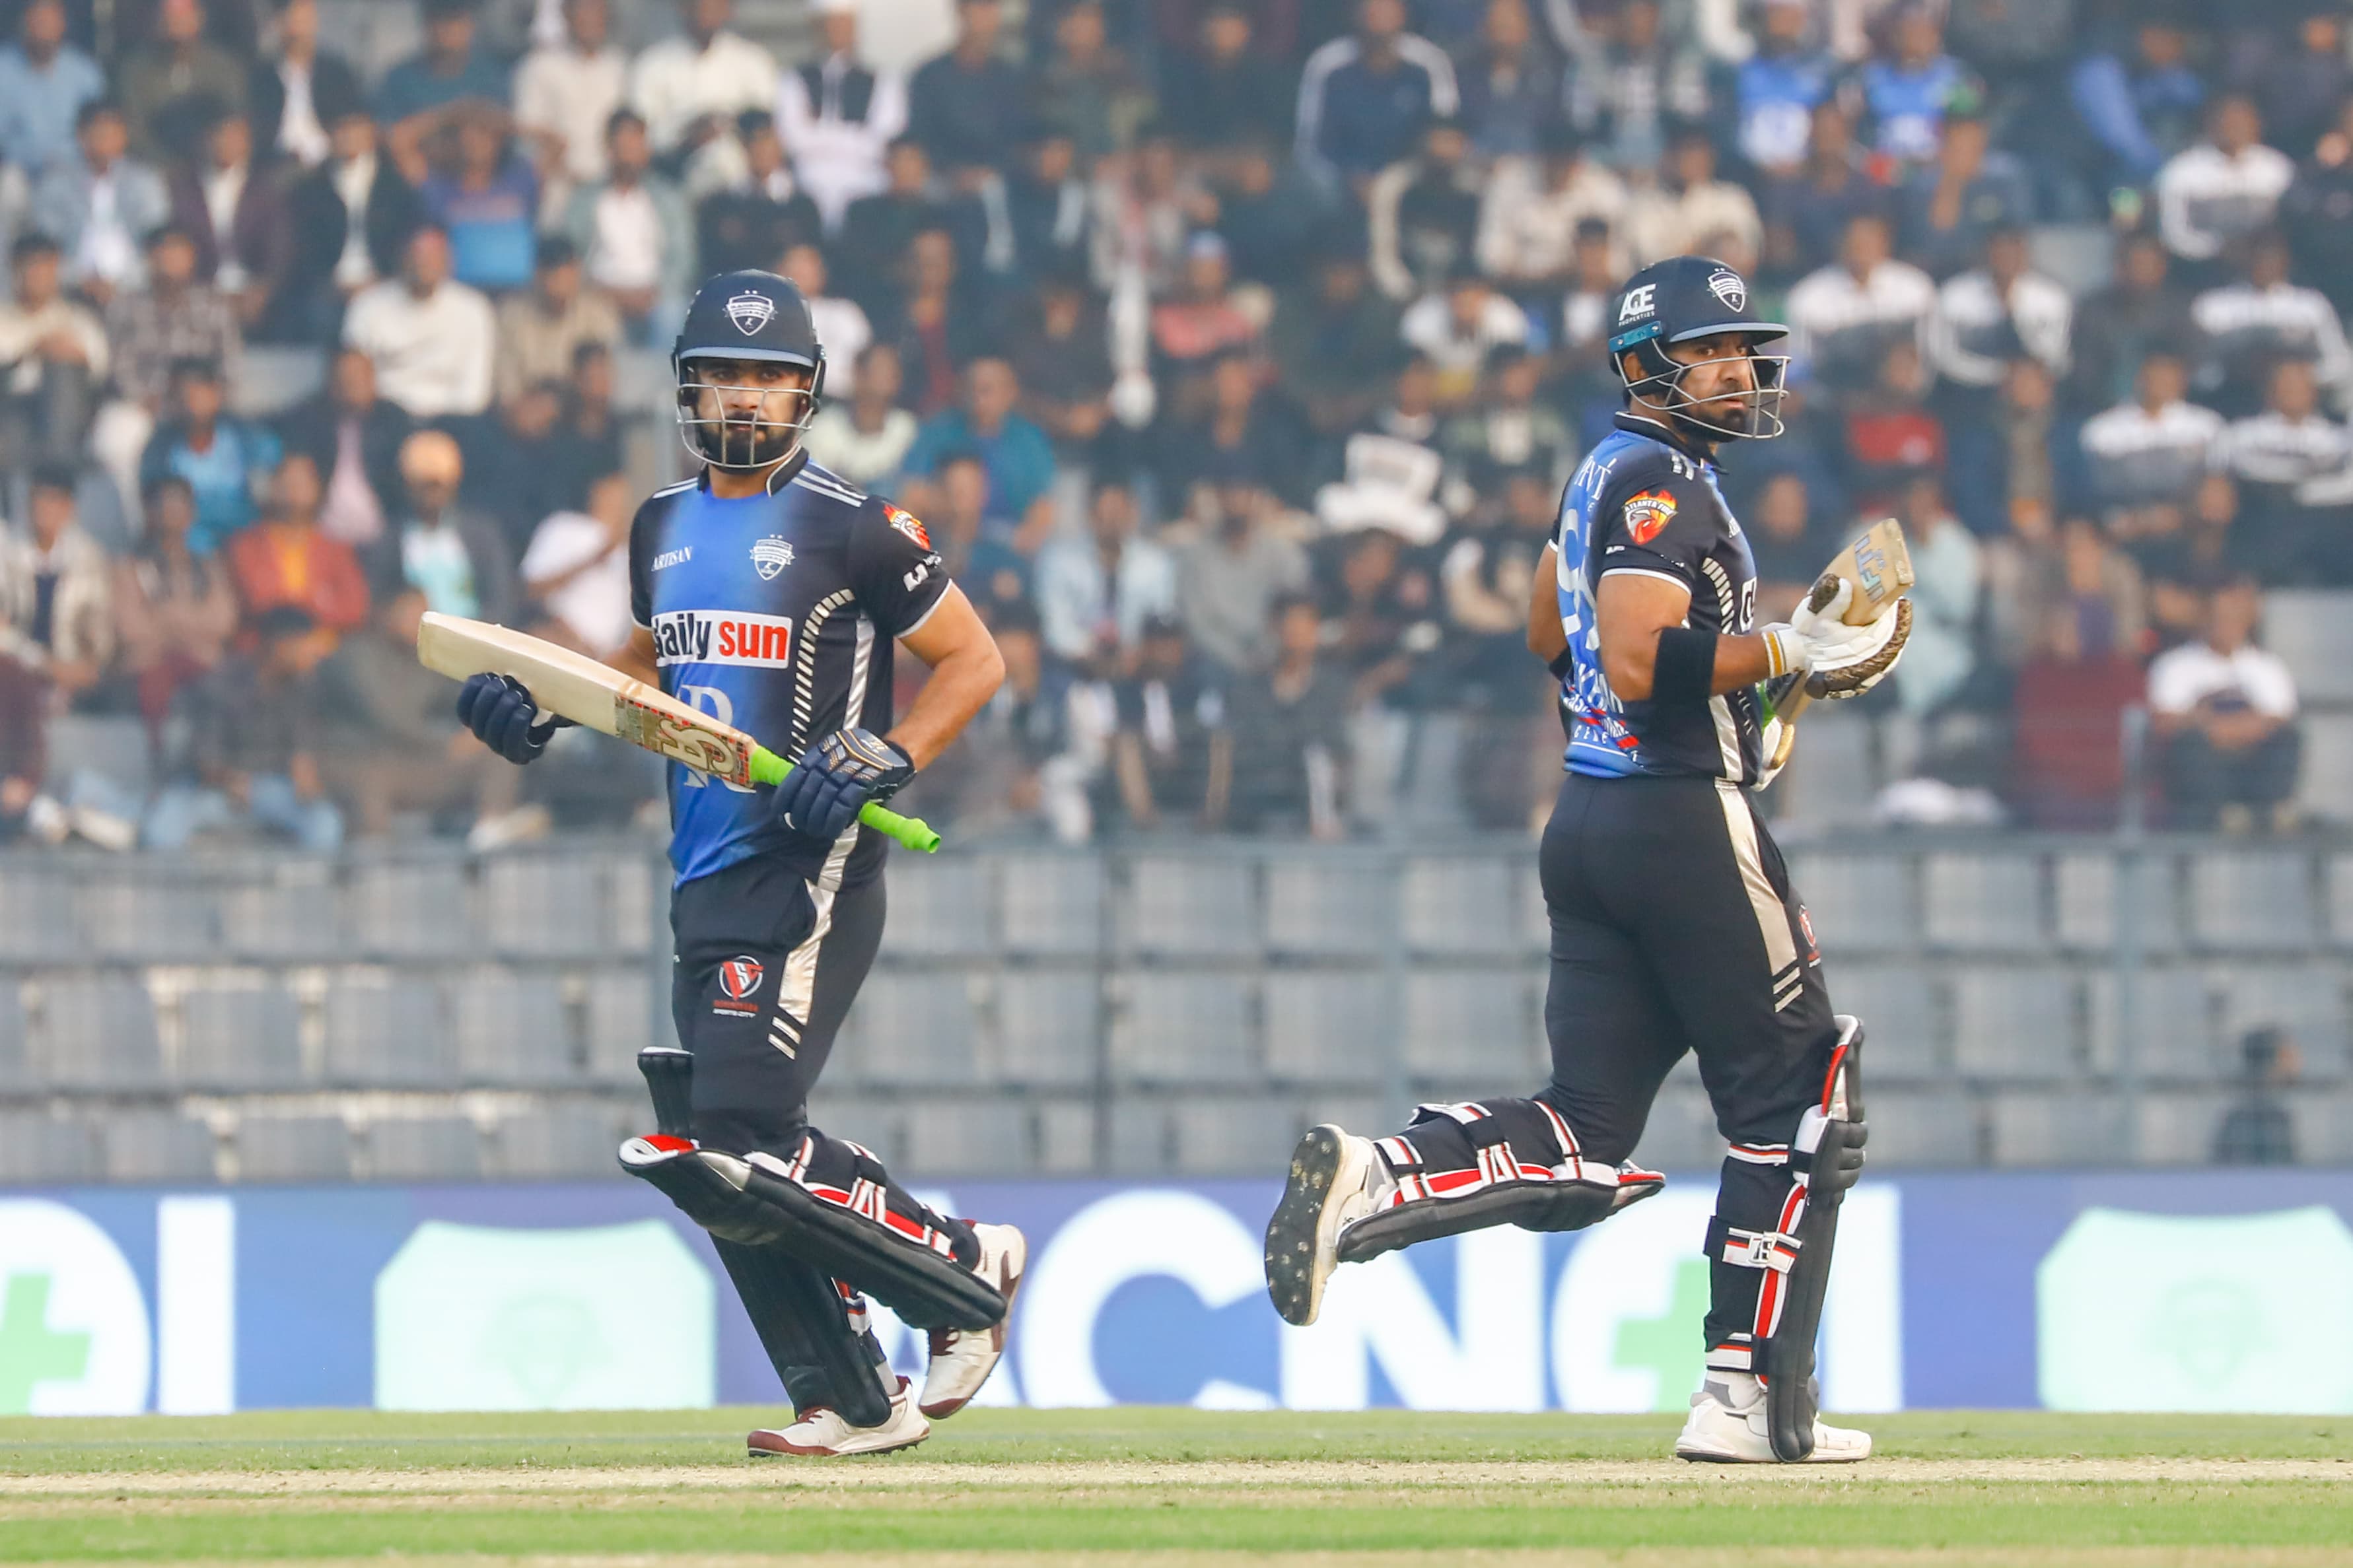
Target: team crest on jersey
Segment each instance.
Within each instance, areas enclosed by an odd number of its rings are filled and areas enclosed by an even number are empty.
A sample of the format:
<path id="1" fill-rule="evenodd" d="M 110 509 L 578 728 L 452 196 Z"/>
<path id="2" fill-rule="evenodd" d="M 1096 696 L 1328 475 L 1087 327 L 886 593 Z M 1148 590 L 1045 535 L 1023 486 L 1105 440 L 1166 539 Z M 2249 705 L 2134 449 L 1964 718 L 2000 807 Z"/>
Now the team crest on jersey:
<path id="1" fill-rule="evenodd" d="M 764 966 L 750 955 L 740 955 L 726 961 L 720 966 L 718 978 L 723 995 L 713 1001 L 713 1012 L 721 1014 L 746 1015 L 757 1012 L 756 997 L 764 978 Z"/>
<path id="2" fill-rule="evenodd" d="M 1810 913 L 1801 904 L 1799 910 L 1799 925 L 1807 943 L 1806 962 L 1810 964 L 1820 963 L 1821 955 L 1819 942 L 1814 931 Z"/>
<path id="3" fill-rule="evenodd" d="M 1711 292 L 1730 310 L 1737 311 L 1745 308 L 1747 297 L 1746 284 L 1739 276 L 1728 268 L 1723 268 L 1711 275 L 1707 285 Z"/>
<path id="4" fill-rule="evenodd" d="M 890 524 L 926 552 L 932 551 L 933 547 L 924 524 L 912 514 L 894 505 L 885 505 L 885 516 Z"/>
<path id="5" fill-rule="evenodd" d="M 776 303 L 765 295 L 749 291 L 729 298 L 725 306 L 727 316 L 745 337 L 754 336 L 773 320 L 777 312 Z"/>
<path id="6" fill-rule="evenodd" d="M 1671 494 L 1662 490 L 1646 490 L 1629 499 L 1624 505 L 1624 522 L 1629 534 L 1636 545 L 1648 545 L 1661 534 L 1676 515 L 1678 506 Z"/>
<path id="7" fill-rule="evenodd" d="M 791 543 L 780 535 L 772 534 L 754 542 L 750 549 L 751 559 L 759 576 L 764 581 L 772 581 L 795 560 Z"/>

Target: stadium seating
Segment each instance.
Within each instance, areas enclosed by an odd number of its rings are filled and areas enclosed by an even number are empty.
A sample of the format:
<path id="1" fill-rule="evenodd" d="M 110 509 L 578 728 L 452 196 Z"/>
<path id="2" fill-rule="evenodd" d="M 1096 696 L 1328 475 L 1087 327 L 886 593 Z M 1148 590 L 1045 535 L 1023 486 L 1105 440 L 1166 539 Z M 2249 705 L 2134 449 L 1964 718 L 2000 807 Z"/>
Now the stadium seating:
<path id="1" fill-rule="evenodd" d="M 185 1088 L 213 1091 L 292 1091 L 305 1082 L 300 1003 L 291 991 L 270 985 L 190 989 L 179 997 L 180 1040 L 176 1078 Z"/>
<path id="2" fill-rule="evenodd" d="M 481 1173 L 480 1137 L 474 1122 L 462 1117 L 386 1117 L 370 1123 L 366 1136 L 368 1175 L 376 1181 L 476 1180 Z"/>
<path id="3" fill-rule="evenodd" d="M 235 1139 L 238 1180 L 249 1183 L 346 1182 L 354 1176 L 353 1142 L 345 1123 L 339 1118 L 321 1116 L 249 1116 L 240 1119 Z"/>
<path id="4" fill-rule="evenodd" d="M 217 1140 L 212 1129 L 203 1121 L 165 1113 L 132 1113 L 110 1117 L 100 1125 L 105 1173 L 111 1182 L 146 1184 L 208 1184 L 216 1180 Z"/>
<path id="5" fill-rule="evenodd" d="M 326 1037 L 325 1070 L 328 1081 L 341 1087 L 420 1089 L 448 1085 L 455 1077 L 439 994 L 429 982 L 395 979 L 381 985 L 338 980 L 326 993 L 324 1005 Z"/>
<path id="6" fill-rule="evenodd" d="M 1243 859 L 1141 857 L 1129 863 L 1129 874 L 1119 901 L 1117 927 L 1120 950 L 1142 957 L 1243 959 L 1260 951 L 1261 938 L 1253 867 Z"/>
<path id="7" fill-rule="evenodd" d="M 143 984 L 123 978 L 60 978 L 45 984 L 38 1079 L 52 1089 L 134 1094 L 157 1090 L 165 1081 L 153 1000 Z"/>

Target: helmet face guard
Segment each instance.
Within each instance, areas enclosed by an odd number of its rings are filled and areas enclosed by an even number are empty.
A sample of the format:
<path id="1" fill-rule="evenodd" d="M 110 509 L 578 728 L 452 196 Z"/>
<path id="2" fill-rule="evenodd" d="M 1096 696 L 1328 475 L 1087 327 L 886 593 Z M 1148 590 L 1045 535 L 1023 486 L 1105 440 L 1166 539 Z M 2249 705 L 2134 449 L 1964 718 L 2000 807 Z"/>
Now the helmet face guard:
<path id="1" fill-rule="evenodd" d="M 689 453 L 712 467 L 733 471 L 757 471 L 790 458 L 800 447 L 821 402 L 824 371 L 822 350 L 811 357 L 767 353 L 716 350 L 674 360 L 678 424 L 681 437 Z M 809 372 L 807 386 L 774 385 L 703 379 L 697 369 L 706 363 L 774 362 L 797 366 Z M 771 398 L 796 398 L 799 405 L 797 417 L 776 420 L 766 416 Z M 748 413 L 730 413 L 729 394 L 755 393 L 759 398 Z"/>
<path id="2" fill-rule="evenodd" d="M 1675 422 L 1714 439 L 1772 439 L 1786 432 L 1780 410 L 1788 391 L 1786 381 L 1789 355 L 1761 353 L 1753 348 L 1714 354 L 1695 361 L 1681 361 L 1670 355 L 1661 339 L 1653 335 L 1621 350 L 1634 357 L 1645 374 L 1627 377 L 1621 360 L 1617 362 L 1621 381 L 1629 394 L 1659 404 Z M 1752 387 L 1696 400 L 1683 387 L 1685 374 L 1704 365 L 1727 363 L 1745 360 L 1751 368 Z M 1730 337 L 1746 329 L 1730 325 L 1712 331 L 1685 334 L 1672 342 L 1692 341 L 1705 337 Z M 1695 410 L 1729 400 L 1734 404 L 1729 416 L 1704 416 Z"/>

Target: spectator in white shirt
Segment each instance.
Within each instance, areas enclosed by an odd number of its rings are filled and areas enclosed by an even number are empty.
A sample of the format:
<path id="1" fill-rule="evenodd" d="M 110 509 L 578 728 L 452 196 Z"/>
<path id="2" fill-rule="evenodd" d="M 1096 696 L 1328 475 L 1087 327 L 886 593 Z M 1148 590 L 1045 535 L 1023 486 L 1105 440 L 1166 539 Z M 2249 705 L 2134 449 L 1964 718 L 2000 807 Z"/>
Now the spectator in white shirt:
<path id="1" fill-rule="evenodd" d="M 1058 538 L 1039 552 L 1035 598 L 1048 650 L 1091 679 L 1113 679 L 1130 672 L 1146 623 L 1177 616 L 1176 574 L 1173 558 L 1160 544 L 1136 537 L 1137 509 L 1134 494 L 1125 485 L 1109 481 L 1096 488 L 1086 538 Z"/>
<path id="2" fill-rule="evenodd" d="M 2217 440 L 2211 453 L 2212 466 L 2229 472 L 2242 486 L 2268 488 L 2303 504 L 2327 504 L 2352 498 L 2344 494 L 2348 461 L 2353 461 L 2353 434 L 2318 411 L 2318 382 L 2310 362 L 2287 358 L 2272 367 L 2264 412 L 2232 423 Z M 2265 509 L 2258 505 L 2248 510 L 2259 514 Z"/>
<path id="3" fill-rule="evenodd" d="M 801 184 L 818 205 L 829 230 L 838 229 L 850 201 L 882 191 L 888 184 L 885 163 L 888 146 L 907 129 L 909 108 L 905 79 L 898 71 L 866 67 L 858 60 L 859 0 L 815 0 L 825 55 L 783 76 L 776 111 L 777 126 Z"/>
<path id="4" fill-rule="evenodd" d="M 483 294 L 452 279 L 449 243 L 446 232 L 427 223 L 408 239 L 402 277 L 375 283 L 354 298 L 345 316 L 344 341 L 367 354 L 375 366 L 381 395 L 419 421 L 480 416 L 491 403 L 496 329 L 493 308 Z"/>
<path id="5" fill-rule="evenodd" d="M 2161 349 L 2145 356 L 2137 376 L 2137 401 L 2116 405 L 2085 422 L 2080 437 L 2094 496 L 2104 507 L 2116 508 L 2186 501 L 2208 468 L 2212 447 L 2222 431 L 2223 420 L 2211 410 L 2185 402 L 2189 371 L 2179 353 Z"/>
<path id="6" fill-rule="evenodd" d="M 869 489 L 891 488 L 920 428 L 916 416 L 896 403 L 903 378 L 898 348 L 886 342 L 869 344 L 853 363 L 856 393 L 842 401 L 830 395 L 838 362 L 830 349 L 828 354 L 828 395 L 811 426 L 807 441 L 813 459 L 857 486 Z"/>
<path id="7" fill-rule="evenodd" d="M 1695 126 L 1680 130 L 1671 142 L 1659 184 L 1634 195 L 1629 206 L 1625 228 L 1633 267 L 1640 268 L 1670 257 L 1703 252 L 1717 236 L 1730 234 L 1746 257 L 1755 258 L 1763 243 L 1763 226 L 1757 207 L 1746 188 L 1716 177 L 1715 151 L 1708 131 Z"/>
<path id="8" fill-rule="evenodd" d="M 2304 359 L 2313 364 L 2321 387 L 2334 405 L 2343 407 L 2353 390 L 2353 358 L 2336 307 L 2320 291 L 2290 283 L 2290 247 L 2274 231 L 2255 237 L 2247 246 L 2245 279 L 2206 290 L 2192 300 L 2190 317 L 2202 339 L 2211 370 L 2219 378 L 2211 402 L 2235 413 L 2253 406 L 2272 363 L 2282 358 Z"/>
<path id="9" fill-rule="evenodd" d="M 2301 751 L 2295 681 L 2284 660 L 2249 642 L 2261 618 L 2261 596 L 2253 580 L 2241 579 L 2220 588 L 2210 598 L 2204 637 L 2163 654 L 2150 667 L 2147 688 L 2169 814 L 2176 826 L 2243 833 L 2258 824 L 2280 830 L 2294 826 L 2292 803 Z"/>
<path id="10" fill-rule="evenodd" d="M 563 0 L 564 40 L 533 49 L 518 67 L 513 81 L 514 116 L 518 127 L 560 143 L 561 161 L 550 180 L 544 211 L 559 211 L 571 185 L 596 183 L 607 174 L 606 132 L 613 112 L 623 105 L 628 68 L 626 55 L 609 41 L 608 0 Z"/>
<path id="11" fill-rule="evenodd" d="M 29 232 L 19 237 L 11 248 L 14 297 L 0 307 L 0 463 L 16 471 L 37 462 L 73 463 L 79 456 L 100 389 L 107 379 L 111 346 L 100 317 L 61 290 L 62 259 L 58 243 L 43 234 Z"/>
<path id="12" fill-rule="evenodd" d="M 773 110 L 777 101 L 778 70 L 767 50 L 728 29 L 733 0 L 679 0 L 684 34 L 648 47 L 638 58 L 629 79 L 629 102 L 646 121 L 656 152 L 662 156 L 692 150 L 723 132 L 738 114 L 748 110 Z"/>
<path id="13" fill-rule="evenodd" d="M 1786 317 L 1791 330 L 1789 350 L 1798 371 L 1835 390 L 1856 390 L 1873 381 L 1891 343 L 1908 337 L 1926 355 L 1926 331 L 1937 301 L 1936 286 L 1924 270 L 1891 258 L 1892 234 L 1885 217 L 1861 212 L 1848 220 L 1838 261 L 1806 276 L 1789 293 Z"/>
<path id="14" fill-rule="evenodd" d="M 561 643 L 602 660 L 628 642 L 633 627 L 628 545 L 636 506 L 628 475 L 616 471 L 590 481 L 585 510 L 554 512 L 537 526 L 518 567 L 526 598 L 539 605 Z"/>
<path id="15" fill-rule="evenodd" d="M 1988 389 L 2000 385 L 2007 376 L 2009 362 L 2021 353 L 2039 362 L 2055 380 L 2067 374 L 2073 308 L 2071 296 L 2061 283 L 2031 270 L 2024 231 L 2002 227 L 1989 237 L 1982 267 L 1952 277 L 1940 289 L 1930 332 L 1931 355 L 1936 371 L 1947 380 L 1968 387 Z"/>
<path id="16" fill-rule="evenodd" d="M 1400 320 L 1399 337 L 1407 346 L 1428 360 L 1436 374 L 1435 397 L 1443 408 L 1460 407 L 1478 392 L 1491 355 L 1501 348 L 1525 346 L 1530 331 L 1525 312 L 1507 296 L 1500 293 L 1471 265 L 1459 265 L 1443 290 L 1433 290 L 1409 307 Z"/>
<path id="17" fill-rule="evenodd" d="M 828 268 L 821 248 L 811 242 L 791 246 L 779 260 L 769 263 L 800 289 L 808 304 L 818 342 L 824 346 L 827 358 L 827 395 L 848 398 L 857 387 L 857 363 L 873 337 L 871 322 L 863 310 L 853 300 L 828 293 Z"/>
<path id="18" fill-rule="evenodd" d="M 2217 98 L 2209 114 L 2210 138 L 2176 154 L 2160 168 L 2155 186 L 2160 232 L 2171 252 L 2187 262 L 2215 260 L 2230 242 L 2270 225 L 2280 198 L 2295 178 L 2295 163 L 2284 153 L 2262 143 L 2262 120 L 2255 102 L 2243 95 L 2231 94 Z"/>
<path id="19" fill-rule="evenodd" d="M 1564 125 L 1554 124 L 1541 132 L 1541 153 L 1535 157 L 1516 156 L 1501 159 L 1487 184 L 1481 209 L 1476 248 L 1481 268 L 1501 285 L 1519 289 L 1562 285 L 1573 271 L 1575 237 L 1580 224 L 1592 219 L 1608 225 L 1613 237 L 1613 264 L 1620 278 L 1631 270 L 1621 230 L 1629 205 L 1626 186 L 1617 174 L 1588 154 L 1583 140 Z"/>
<path id="20" fill-rule="evenodd" d="M 80 156 L 53 163 L 30 192 L 29 226 L 58 239 L 65 257 L 69 279 L 102 307 L 119 289 L 136 289 L 143 280 L 142 254 L 148 235 L 169 217 L 169 197 L 164 180 L 153 168 L 127 155 L 129 131 L 121 109 L 108 100 L 92 100 L 79 110 L 76 133 Z"/>
<path id="21" fill-rule="evenodd" d="M 576 188 L 569 204 L 564 226 L 583 256 L 588 281 L 613 300 L 633 336 L 647 342 L 659 335 L 656 313 L 681 310 L 691 276 L 695 234 L 684 200 L 671 183 L 652 171 L 648 123 L 635 111 L 625 108 L 613 113 L 607 134 L 607 177 L 601 183 Z"/>

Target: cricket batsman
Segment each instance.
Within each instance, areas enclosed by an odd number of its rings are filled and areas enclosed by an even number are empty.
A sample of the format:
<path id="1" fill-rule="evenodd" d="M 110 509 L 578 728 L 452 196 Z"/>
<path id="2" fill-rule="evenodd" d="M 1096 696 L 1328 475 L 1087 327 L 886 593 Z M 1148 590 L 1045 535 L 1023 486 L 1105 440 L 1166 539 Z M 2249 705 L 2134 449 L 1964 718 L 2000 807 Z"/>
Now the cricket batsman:
<path id="1" fill-rule="evenodd" d="M 1561 679 L 1571 722 L 1564 780 L 1540 845 L 1540 875 L 1552 928 L 1546 1017 L 1552 1079 L 1535 1097 L 1421 1107 L 1404 1131 L 1377 1140 L 1319 1125 L 1300 1142 L 1265 1241 L 1269 1291 L 1288 1322 L 1313 1323 L 1332 1268 L 1416 1243 L 1503 1223 L 1542 1231 L 1585 1227 L 1659 1190 L 1663 1179 L 1628 1163 L 1662 1081 L 1687 1050 L 1694 1054 L 1728 1150 L 1704 1248 L 1712 1264 L 1704 1378 L 1674 1451 L 1686 1460 L 1853 1462 L 1871 1454 L 1870 1436 L 1820 1422 L 1811 1366 L 1840 1198 L 1860 1173 L 1865 1134 L 1857 1072 L 1861 1024 L 1831 1012 L 1809 920 L 1748 793 L 1764 784 L 1768 727 L 1758 684 L 1807 671 L 1822 695 L 1851 697 L 1883 679 L 1900 654 L 1905 628 L 1893 605 L 1868 626 L 1841 625 L 1852 588 L 1785 623 L 1754 628 L 1755 563 L 1716 482 L 1720 444 L 1778 436 L 1786 357 L 1762 352 L 1787 331 L 1751 314 L 1747 281 L 1720 260 L 1681 256 L 1638 272 L 1617 294 L 1608 350 L 1627 399 L 1611 433 L 1585 459 L 1562 499 L 1549 584 L 1541 570 L 1530 611 L 1531 642 Z"/>
<path id="2" fill-rule="evenodd" d="M 806 300 L 792 282 L 768 272 L 739 271 L 711 279 L 694 298 L 672 354 L 681 435 L 702 470 L 647 500 L 633 521 L 628 554 L 636 631 L 614 666 L 774 744 L 798 763 L 776 789 L 737 786 L 670 763 L 674 1026 L 683 1047 L 640 1052 L 659 1131 L 622 1145 L 623 1168 L 659 1188 L 708 1231 L 797 1415 L 785 1430 L 750 1433 L 752 1454 L 829 1456 L 906 1448 L 972 1399 L 998 1361 L 1027 1251 L 1017 1228 L 941 1216 L 909 1195 L 867 1149 L 809 1126 L 806 1102 L 877 951 L 884 921 L 883 840 L 857 821 L 862 805 L 887 801 L 951 743 L 1000 684 L 999 651 L 915 518 L 809 461 L 803 440 L 823 396 L 826 364 Z M 558 724 L 512 677 L 478 674 L 460 689 L 459 718 L 512 763 L 534 761 Z M 892 1373 L 868 1324 L 867 1295 L 929 1333 L 929 1372 L 919 1397 Z M 893 651 L 902 644 L 931 670 L 907 712 L 893 713 Z"/>

